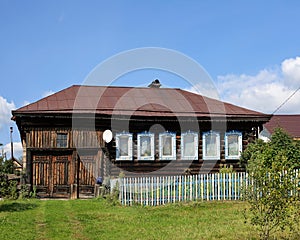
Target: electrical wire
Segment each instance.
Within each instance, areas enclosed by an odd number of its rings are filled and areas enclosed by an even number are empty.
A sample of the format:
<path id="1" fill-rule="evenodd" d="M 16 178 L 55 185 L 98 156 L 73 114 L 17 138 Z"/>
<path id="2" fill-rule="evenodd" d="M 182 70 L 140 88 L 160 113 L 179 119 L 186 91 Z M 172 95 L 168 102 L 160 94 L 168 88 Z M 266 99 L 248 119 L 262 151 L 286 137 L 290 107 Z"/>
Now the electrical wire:
<path id="1" fill-rule="evenodd" d="M 300 89 L 300 85 L 298 88 L 298 89 L 295 90 L 287 99 L 274 110 L 271 115 L 273 116 L 276 112 L 286 104 Z"/>

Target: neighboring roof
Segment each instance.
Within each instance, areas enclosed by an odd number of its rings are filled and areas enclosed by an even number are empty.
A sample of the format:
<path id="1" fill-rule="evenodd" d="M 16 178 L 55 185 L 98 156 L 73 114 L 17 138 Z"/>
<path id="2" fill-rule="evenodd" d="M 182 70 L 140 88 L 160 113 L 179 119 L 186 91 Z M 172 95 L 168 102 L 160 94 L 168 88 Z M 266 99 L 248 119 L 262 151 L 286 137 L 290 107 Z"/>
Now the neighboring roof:
<path id="1" fill-rule="evenodd" d="M 38 101 L 13 111 L 13 115 L 33 114 L 49 114 L 72 113 L 92 113 L 110 115 L 149 116 L 186 116 L 209 117 L 215 116 L 238 117 L 269 118 L 269 115 L 264 114 L 217 100 L 179 89 L 169 88 L 145 88 L 123 87 L 116 87 L 86 86 L 74 85 Z"/>
<path id="2" fill-rule="evenodd" d="M 23 166 L 21 162 L 15 158 L 13 158 L 13 162 L 15 166 L 15 168 L 22 168 Z"/>
<path id="3" fill-rule="evenodd" d="M 279 127 L 283 129 L 288 133 L 294 138 L 300 138 L 300 115 L 274 115 L 270 120 L 270 121 L 265 124 L 264 123 L 264 128 L 266 128 L 270 134 L 272 134 L 274 130 L 274 129 Z"/>

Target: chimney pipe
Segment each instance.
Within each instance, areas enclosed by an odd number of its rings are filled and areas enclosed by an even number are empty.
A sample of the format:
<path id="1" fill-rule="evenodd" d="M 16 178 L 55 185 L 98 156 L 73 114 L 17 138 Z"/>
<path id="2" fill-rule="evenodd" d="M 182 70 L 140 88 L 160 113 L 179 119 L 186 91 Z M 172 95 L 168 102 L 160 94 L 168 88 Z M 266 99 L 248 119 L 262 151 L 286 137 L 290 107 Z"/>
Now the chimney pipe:
<path id="1" fill-rule="evenodd" d="M 161 84 L 159 80 L 157 79 L 153 81 L 152 82 L 152 83 L 148 85 L 148 87 L 153 88 L 160 88 Z"/>

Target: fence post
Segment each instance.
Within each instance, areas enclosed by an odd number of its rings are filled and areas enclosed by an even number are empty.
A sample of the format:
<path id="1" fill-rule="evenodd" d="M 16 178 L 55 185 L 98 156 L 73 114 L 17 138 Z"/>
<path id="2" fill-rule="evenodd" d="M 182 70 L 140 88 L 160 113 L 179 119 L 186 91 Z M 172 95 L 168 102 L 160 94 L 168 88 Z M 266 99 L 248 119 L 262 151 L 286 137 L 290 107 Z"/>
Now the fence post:
<path id="1" fill-rule="evenodd" d="M 201 200 L 204 200 L 204 189 L 203 180 L 203 176 L 202 174 L 200 178 L 201 184 Z"/>
<path id="2" fill-rule="evenodd" d="M 167 182 L 168 186 L 167 184 L 168 188 L 168 203 L 170 203 L 170 187 L 171 183 L 170 180 L 170 176 L 167 177 L 168 181 L 167 179 L 168 184 Z"/>
<path id="3" fill-rule="evenodd" d="M 217 173 L 218 179 L 217 189 L 218 191 L 218 200 L 220 200 L 221 191 L 220 184 L 221 183 L 220 178 L 220 173 Z"/>
<path id="4" fill-rule="evenodd" d="M 174 201 L 172 202 L 176 202 L 176 198 L 177 194 L 176 191 L 177 193 L 177 187 L 178 181 L 177 183 L 178 178 L 175 176 L 174 175 L 173 188 L 174 186 L 173 194 L 174 198 L 173 199 Z"/>
<path id="5" fill-rule="evenodd" d="M 234 193 L 233 188 L 234 184 L 233 179 L 234 181 L 233 173 L 229 174 L 228 173 L 229 179 L 229 185 L 230 183 L 229 189 L 230 193 L 229 191 L 229 200 L 233 200 L 233 195 Z"/>

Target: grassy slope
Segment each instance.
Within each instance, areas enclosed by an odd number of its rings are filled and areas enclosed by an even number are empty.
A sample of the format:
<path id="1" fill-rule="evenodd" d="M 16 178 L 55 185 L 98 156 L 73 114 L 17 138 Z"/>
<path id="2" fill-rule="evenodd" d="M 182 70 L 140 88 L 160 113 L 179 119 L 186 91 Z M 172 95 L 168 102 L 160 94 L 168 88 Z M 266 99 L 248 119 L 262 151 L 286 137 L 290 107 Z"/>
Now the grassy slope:
<path id="1" fill-rule="evenodd" d="M 55 200 L 42 201 L 38 200 L 31 200 L 27 201 L 0 201 L 0 239 L 116 239 L 250 239 L 254 236 L 249 225 L 245 225 L 242 214 L 245 204 L 240 202 L 209 202 L 162 206 L 158 207 L 130 207 L 110 206 L 106 202 L 98 200 L 71 200 L 67 201 Z"/>

